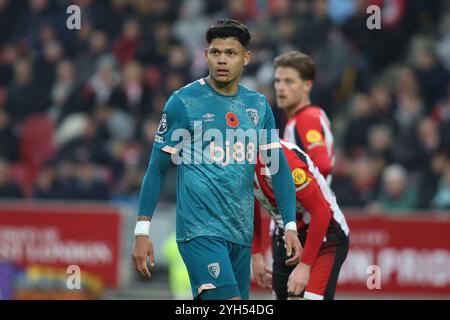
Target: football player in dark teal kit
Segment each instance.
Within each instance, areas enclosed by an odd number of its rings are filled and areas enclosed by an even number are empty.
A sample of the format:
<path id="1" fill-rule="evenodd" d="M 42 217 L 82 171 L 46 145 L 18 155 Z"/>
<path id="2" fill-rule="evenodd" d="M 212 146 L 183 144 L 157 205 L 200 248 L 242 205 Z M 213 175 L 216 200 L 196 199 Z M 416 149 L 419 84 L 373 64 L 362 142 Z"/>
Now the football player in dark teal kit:
<path id="1" fill-rule="evenodd" d="M 273 187 L 286 230 L 286 249 L 288 255 L 299 255 L 301 250 L 297 235 L 295 216 L 295 189 L 288 164 L 280 146 L 271 108 L 264 96 L 239 84 L 244 67 L 250 62 L 250 52 L 246 49 L 251 36 L 245 25 L 235 20 L 227 19 L 218 21 L 207 30 L 206 39 L 209 46 L 205 50 L 205 58 L 208 64 L 209 76 L 193 82 L 173 93 L 167 102 L 160 121 L 148 169 L 142 184 L 139 201 L 138 220 L 135 229 L 135 242 L 133 250 L 133 262 L 137 271 L 146 276 L 150 276 L 146 260 L 148 255 L 152 266 L 154 259 L 153 247 L 150 237 L 150 221 L 158 200 L 165 173 L 171 161 L 178 164 L 177 189 L 177 209 L 176 230 L 178 247 L 189 274 L 194 299 L 249 299 L 250 265 L 254 218 L 253 176 L 257 157 L 261 157 L 268 166 L 272 177 Z"/>

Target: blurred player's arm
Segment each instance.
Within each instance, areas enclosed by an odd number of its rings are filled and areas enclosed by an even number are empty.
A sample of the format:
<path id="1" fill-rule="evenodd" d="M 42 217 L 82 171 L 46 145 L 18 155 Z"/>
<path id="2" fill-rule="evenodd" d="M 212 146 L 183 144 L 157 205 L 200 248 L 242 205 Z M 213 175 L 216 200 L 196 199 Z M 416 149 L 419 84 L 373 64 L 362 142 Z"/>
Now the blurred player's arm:
<path id="1" fill-rule="evenodd" d="M 147 264 L 147 257 L 149 257 L 150 265 L 154 267 L 154 254 L 153 245 L 150 236 L 150 223 L 162 189 L 166 173 L 171 163 L 171 154 L 177 152 L 175 146 L 177 142 L 170 139 L 172 132 L 177 129 L 188 127 L 188 120 L 185 108 L 181 101 L 176 95 L 172 95 L 165 107 L 157 131 L 149 165 L 143 179 L 139 197 L 138 216 L 134 234 L 135 234 L 135 240 L 132 255 L 132 261 L 135 268 L 143 277 L 151 277 Z"/>
<path id="2" fill-rule="evenodd" d="M 266 265 L 262 251 L 261 244 L 262 246 L 262 224 L 261 209 L 259 204 L 255 198 L 254 211 L 254 234 L 252 246 L 252 271 L 254 278 L 256 282 L 260 287 L 271 288 L 272 278 L 272 269 Z"/>
<path id="3" fill-rule="evenodd" d="M 262 224 L 261 209 L 259 204 L 257 200 L 255 198 L 254 203 L 254 235 L 252 245 L 252 254 L 257 254 L 262 252 Z"/>
<path id="4" fill-rule="evenodd" d="M 290 275 L 288 283 L 288 291 L 297 295 L 301 293 L 306 287 L 308 283 L 310 275 L 310 270 L 315 261 L 327 231 L 332 215 L 329 204 L 324 197 L 319 185 L 309 171 L 306 170 L 307 178 L 303 184 L 298 187 L 300 189 L 297 193 L 297 198 L 300 202 L 302 206 L 311 215 L 311 221 L 308 230 L 304 250 L 300 262 Z"/>
<path id="5" fill-rule="evenodd" d="M 275 129 L 275 122 L 271 107 L 266 100 L 266 109 L 264 129 L 268 130 L 265 140 L 265 144 L 260 145 L 260 153 L 262 161 L 266 165 L 270 172 L 272 180 L 272 187 L 276 199 L 277 207 L 283 220 L 285 231 L 285 239 L 287 257 L 289 257 L 294 253 L 293 259 L 298 259 L 301 251 L 301 246 L 298 238 L 296 224 L 296 208 L 295 187 L 293 182 L 290 168 L 283 151 L 277 134 L 273 134 Z"/>

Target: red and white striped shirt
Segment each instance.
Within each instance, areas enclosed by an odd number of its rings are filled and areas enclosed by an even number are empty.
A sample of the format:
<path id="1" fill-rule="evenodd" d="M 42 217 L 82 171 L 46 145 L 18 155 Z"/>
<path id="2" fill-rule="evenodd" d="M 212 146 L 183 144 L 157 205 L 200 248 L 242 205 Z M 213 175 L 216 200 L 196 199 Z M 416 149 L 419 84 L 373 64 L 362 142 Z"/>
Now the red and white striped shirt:
<path id="1" fill-rule="evenodd" d="M 312 266 L 322 245 L 328 240 L 327 238 L 339 233 L 349 235 L 349 229 L 345 218 L 336 201 L 335 197 L 324 178 L 311 160 L 309 156 L 305 153 L 296 145 L 285 141 L 280 141 L 287 160 L 289 164 L 296 189 L 297 206 L 297 226 L 300 238 L 305 237 L 306 239 L 302 256 L 301 261 Z M 272 182 L 270 174 L 265 165 L 258 159 L 256 166 L 254 182 L 255 197 L 259 204 L 267 210 L 279 228 L 283 228 L 283 224 L 272 188 Z M 253 247 L 253 252 L 259 252 L 258 247 L 261 237 L 261 229 L 256 226 Z M 255 226 L 260 225 L 260 213 L 256 204 L 255 209 Z"/>
<path id="2" fill-rule="evenodd" d="M 325 112 L 320 107 L 310 105 L 302 108 L 292 117 L 289 119 L 284 132 L 284 140 L 295 144 L 308 154 L 321 173 L 330 184 L 331 178 L 331 174 L 335 163 L 334 146 L 334 140 L 331 129 L 329 120 Z"/>

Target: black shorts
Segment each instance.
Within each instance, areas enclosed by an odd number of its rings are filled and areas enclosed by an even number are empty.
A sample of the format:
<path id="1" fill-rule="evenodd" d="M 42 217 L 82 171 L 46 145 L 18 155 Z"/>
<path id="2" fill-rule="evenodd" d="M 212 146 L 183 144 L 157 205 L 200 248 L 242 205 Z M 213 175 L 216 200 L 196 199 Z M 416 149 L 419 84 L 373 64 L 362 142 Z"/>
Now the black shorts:
<path id="1" fill-rule="evenodd" d="M 317 300 L 333 300 L 335 294 L 339 273 L 342 265 L 346 258 L 349 247 L 349 238 L 342 233 L 335 237 L 334 241 L 331 241 L 322 245 L 315 261 L 311 268 L 310 278 L 305 291 L 300 294 L 300 297 Z M 286 300 L 288 297 L 287 286 L 288 278 L 295 266 L 291 267 L 286 266 L 284 262 L 288 259 L 282 237 L 284 233 L 280 233 L 272 236 L 273 270 L 272 287 L 277 300 Z M 304 246 L 305 237 L 299 235 L 302 245 Z"/>

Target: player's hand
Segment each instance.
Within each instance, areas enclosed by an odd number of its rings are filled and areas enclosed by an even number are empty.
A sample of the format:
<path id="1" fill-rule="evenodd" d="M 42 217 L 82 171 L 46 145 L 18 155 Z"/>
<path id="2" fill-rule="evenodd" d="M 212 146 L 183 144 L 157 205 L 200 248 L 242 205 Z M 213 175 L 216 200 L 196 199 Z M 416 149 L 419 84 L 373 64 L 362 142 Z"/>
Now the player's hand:
<path id="1" fill-rule="evenodd" d="M 311 266 L 307 265 L 303 263 L 299 263 L 296 267 L 291 273 L 288 280 L 288 293 L 291 294 L 298 295 L 304 291 L 309 281 L 310 276 L 310 272 Z"/>
<path id="2" fill-rule="evenodd" d="M 134 246 L 132 254 L 132 258 L 133 264 L 137 272 L 138 272 L 143 276 L 149 278 L 151 275 L 147 265 L 147 256 L 150 260 L 150 264 L 153 268 L 154 264 L 154 254 L 153 245 L 149 236 L 145 235 L 140 235 L 135 237 Z"/>
<path id="3" fill-rule="evenodd" d="M 284 238 L 286 249 L 286 253 L 289 258 L 284 262 L 288 266 L 293 266 L 297 264 L 300 260 L 303 249 L 299 240 L 297 232 L 292 230 L 288 230 L 285 234 Z"/>
<path id="4" fill-rule="evenodd" d="M 271 289 L 272 287 L 272 269 L 266 265 L 264 261 L 264 257 L 259 253 L 252 255 L 252 270 L 254 278 L 258 286 Z"/>

